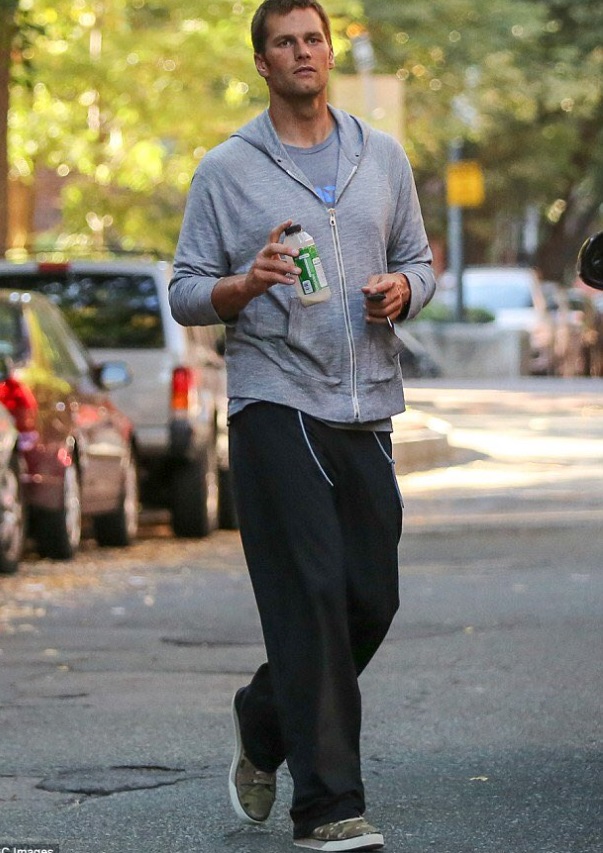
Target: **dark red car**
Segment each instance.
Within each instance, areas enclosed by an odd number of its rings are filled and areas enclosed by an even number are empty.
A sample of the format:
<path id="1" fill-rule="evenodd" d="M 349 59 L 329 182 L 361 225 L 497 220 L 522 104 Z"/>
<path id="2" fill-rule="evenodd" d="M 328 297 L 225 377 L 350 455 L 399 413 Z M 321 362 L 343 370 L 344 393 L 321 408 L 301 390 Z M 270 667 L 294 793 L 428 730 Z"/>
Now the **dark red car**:
<path id="1" fill-rule="evenodd" d="M 83 521 L 90 520 L 96 541 L 102 545 L 127 546 L 136 537 L 138 526 L 138 473 L 131 421 L 113 404 L 109 391 L 129 383 L 129 371 L 123 362 L 106 362 L 95 366 L 81 343 L 70 330 L 59 311 L 46 297 L 28 292 L 0 290 L 0 400 L 11 413 L 19 432 L 18 448 L 23 461 L 22 478 L 29 532 L 40 555 L 60 559 L 70 559 L 79 547 Z"/>

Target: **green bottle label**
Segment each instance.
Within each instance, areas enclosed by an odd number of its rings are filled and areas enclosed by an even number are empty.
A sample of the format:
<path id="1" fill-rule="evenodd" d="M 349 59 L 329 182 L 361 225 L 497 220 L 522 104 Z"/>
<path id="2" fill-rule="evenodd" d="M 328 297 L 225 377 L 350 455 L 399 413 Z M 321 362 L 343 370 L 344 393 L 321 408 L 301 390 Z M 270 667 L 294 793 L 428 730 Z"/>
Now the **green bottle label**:
<path id="1" fill-rule="evenodd" d="M 295 263 L 301 270 L 300 279 L 300 284 L 305 295 L 310 295 L 323 289 L 327 284 L 322 265 L 315 246 L 307 246 L 301 250 L 299 256 L 295 259 Z"/>

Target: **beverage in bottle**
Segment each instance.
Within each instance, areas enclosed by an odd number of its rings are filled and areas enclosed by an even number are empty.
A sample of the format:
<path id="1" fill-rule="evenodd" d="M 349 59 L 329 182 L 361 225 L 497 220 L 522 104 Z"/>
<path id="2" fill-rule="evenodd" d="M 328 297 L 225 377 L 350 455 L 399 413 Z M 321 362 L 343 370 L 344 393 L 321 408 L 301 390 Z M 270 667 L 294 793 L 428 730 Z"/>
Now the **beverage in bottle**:
<path id="1" fill-rule="evenodd" d="M 293 259 L 296 266 L 301 270 L 300 275 L 296 279 L 295 286 L 302 305 L 309 305 L 320 302 L 327 301 L 331 296 L 331 291 L 313 238 L 303 230 L 301 225 L 295 224 L 285 229 L 284 234 L 283 244 L 299 249 L 299 255 Z"/>

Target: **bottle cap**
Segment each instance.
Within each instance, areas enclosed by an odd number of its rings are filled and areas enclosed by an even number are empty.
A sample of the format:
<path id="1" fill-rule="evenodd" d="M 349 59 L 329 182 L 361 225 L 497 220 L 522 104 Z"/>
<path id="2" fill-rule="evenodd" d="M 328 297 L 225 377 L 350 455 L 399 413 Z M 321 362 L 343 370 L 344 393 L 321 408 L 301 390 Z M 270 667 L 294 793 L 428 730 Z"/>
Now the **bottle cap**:
<path id="1" fill-rule="evenodd" d="M 299 224 L 294 224 L 284 229 L 284 234 L 287 236 L 297 233 L 301 232 L 302 228 L 303 227 Z"/>

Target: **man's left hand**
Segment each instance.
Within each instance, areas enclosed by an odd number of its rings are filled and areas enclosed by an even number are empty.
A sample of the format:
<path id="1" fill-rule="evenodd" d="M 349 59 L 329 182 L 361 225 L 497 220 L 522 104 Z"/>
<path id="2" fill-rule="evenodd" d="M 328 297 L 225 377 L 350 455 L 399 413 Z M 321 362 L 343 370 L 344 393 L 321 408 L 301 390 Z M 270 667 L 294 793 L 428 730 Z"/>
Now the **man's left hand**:
<path id="1" fill-rule="evenodd" d="M 376 294 L 383 294 L 379 301 L 365 300 L 367 322 L 382 324 L 390 323 L 400 319 L 407 312 L 411 296 L 411 290 L 407 277 L 400 273 L 374 275 L 370 277 L 367 285 L 361 288 L 366 297 Z"/>

